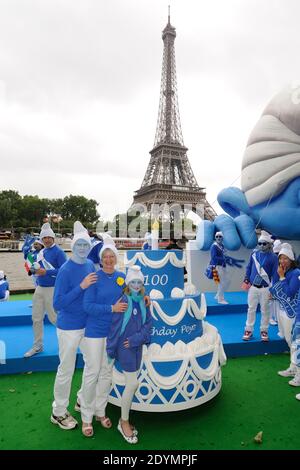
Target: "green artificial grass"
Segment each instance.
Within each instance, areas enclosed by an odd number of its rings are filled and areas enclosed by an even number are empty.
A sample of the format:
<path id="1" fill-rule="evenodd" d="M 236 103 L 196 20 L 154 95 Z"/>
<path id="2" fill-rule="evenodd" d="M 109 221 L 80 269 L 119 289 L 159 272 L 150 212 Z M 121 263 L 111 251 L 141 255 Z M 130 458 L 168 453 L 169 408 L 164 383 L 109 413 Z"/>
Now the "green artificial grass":
<path id="1" fill-rule="evenodd" d="M 113 428 L 104 430 L 98 422 L 94 424 L 95 433 L 93 438 L 87 438 L 82 435 L 80 428 L 70 431 L 64 431 L 50 422 L 53 385 L 55 376 L 54 372 L 30 373 L 18 375 L 0 376 L 0 449 L 34 449 L 139 450 L 235 450 L 300 449 L 300 402 L 294 398 L 299 389 L 288 385 L 288 380 L 277 375 L 277 371 L 288 366 L 290 356 L 286 354 L 229 359 L 223 370 L 223 386 L 218 396 L 206 404 L 184 411 L 165 413 L 132 412 L 131 417 L 139 431 L 139 443 L 133 446 L 126 443 L 116 428 L 120 412 L 119 408 L 109 404 L 106 412 L 113 422 Z M 77 370 L 73 380 L 70 410 L 79 420 L 79 414 L 73 411 L 77 391 L 80 386 L 82 370 Z M 254 437 L 259 431 L 263 431 L 263 441 L 260 445 L 254 442 Z"/>
<path id="2" fill-rule="evenodd" d="M 9 301 L 30 300 L 32 299 L 33 295 L 34 294 L 28 293 L 24 294 L 11 294 L 9 298 Z"/>

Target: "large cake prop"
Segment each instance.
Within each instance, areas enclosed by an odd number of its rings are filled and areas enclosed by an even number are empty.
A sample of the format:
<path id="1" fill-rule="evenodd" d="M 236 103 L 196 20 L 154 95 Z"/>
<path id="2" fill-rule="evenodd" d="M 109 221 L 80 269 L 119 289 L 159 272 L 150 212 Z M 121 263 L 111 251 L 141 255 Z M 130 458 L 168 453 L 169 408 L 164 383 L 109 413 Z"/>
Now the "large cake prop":
<path id="1" fill-rule="evenodd" d="M 134 410 L 149 411 L 172 411 L 185 409 L 197 406 L 213 398 L 219 391 L 221 387 L 221 366 L 225 363 L 226 359 L 221 339 L 216 328 L 205 321 L 206 308 L 205 298 L 202 294 L 202 301 L 192 285 L 184 285 L 184 271 L 185 261 L 184 252 L 180 250 L 153 250 L 149 251 L 128 251 L 125 257 L 125 266 L 140 265 L 145 278 L 145 288 L 151 299 L 151 312 L 153 319 L 153 325 L 150 347 L 144 347 L 143 358 L 139 375 L 139 387 L 135 395 L 132 407 Z M 109 401 L 119 406 L 125 383 L 122 371 L 117 361 L 113 371 L 113 384 Z"/>

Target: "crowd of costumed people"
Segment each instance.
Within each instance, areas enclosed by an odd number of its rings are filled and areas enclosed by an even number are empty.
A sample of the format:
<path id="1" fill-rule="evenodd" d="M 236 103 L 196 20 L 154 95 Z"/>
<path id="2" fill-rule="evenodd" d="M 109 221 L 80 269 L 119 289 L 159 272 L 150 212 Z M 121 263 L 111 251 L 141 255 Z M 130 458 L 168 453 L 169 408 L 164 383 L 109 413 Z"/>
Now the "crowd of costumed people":
<path id="1" fill-rule="evenodd" d="M 28 358 L 43 351 L 43 320 L 46 313 L 51 323 L 56 324 L 60 362 L 54 384 L 54 398 L 52 406 L 51 422 L 66 430 L 74 429 L 79 423 L 68 411 L 71 387 L 78 347 L 83 354 L 84 364 L 81 387 L 78 391 L 75 409 L 81 413 L 82 421 L 82 433 L 87 437 L 93 437 L 93 416 L 105 428 L 110 428 L 113 424 L 105 412 L 111 386 L 113 361 L 117 358 L 122 365 L 126 381 L 121 406 L 121 417 L 118 424 L 118 429 L 126 441 L 133 444 L 138 443 L 137 431 L 129 421 L 129 414 L 134 393 L 137 387 L 137 373 L 140 364 L 143 344 L 149 343 L 151 324 L 151 317 L 149 311 L 149 298 L 143 293 L 144 278 L 139 267 L 135 266 L 128 270 L 127 275 L 116 269 L 118 253 L 112 237 L 104 234 L 103 239 L 92 240 L 88 232 L 78 220 L 74 225 L 74 234 L 71 244 L 72 255 L 67 259 L 65 253 L 55 243 L 55 235 L 49 223 L 43 225 L 38 239 L 26 238 L 23 248 L 26 268 L 32 277 L 36 288 L 33 297 L 32 313 L 34 340 L 32 348 L 23 355 Z"/>
<path id="2" fill-rule="evenodd" d="M 106 411 L 113 379 L 113 369 L 118 362 L 122 372 L 120 399 L 121 415 L 116 428 L 130 445 L 138 442 L 138 431 L 129 419 L 141 377 L 141 369 L 158 386 L 161 398 L 171 386 L 168 380 L 173 380 L 177 388 L 183 377 L 187 377 L 181 392 L 185 404 L 175 403 L 175 410 L 203 403 L 200 391 L 192 404 L 187 386 L 192 383 L 187 372 L 192 368 L 196 379 L 193 385 L 195 391 L 201 381 L 210 380 L 216 391 L 208 399 L 220 390 L 220 368 L 226 361 L 221 339 L 216 329 L 203 321 L 205 313 L 200 303 L 200 295 L 184 283 L 184 261 L 176 241 L 172 240 L 168 249 L 156 256 L 158 238 L 147 232 L 142 253 L 133 253 L 128 262 L 126 274 L 118 270 L 118 251 L 112 238 L 107 233 L 92 239 L 82 223 L 76 220 L 69 259 L 55 241 L 55 235 L 49 223 L 43 225 L 38 238 L 27 237 L 23 247 L 26 270 L 31 275 L 35 289 L 32 303 L 33 345 L 23 356 L 29 358 L 43 351 L 44 337 L 43 325 L 45 314 L 57 330 L 59 362 L 54 384 L 51 422 L 64 430 L 73 430 L 79 423 L 69 411 L 70 394 L 78 347 L 82 352 L 84 363 L 81 386 L 77 393 L 75 410 L 81 413 L 81 431 L 87 438 L 94 435 L 93 419 L 106 429 L 111 428 L 113 424 Z M 251 341 L 256 320 L 256 310 L 259 303 L 261 310 L 260 333 L 262 342 L 267 342 L 269 323 L 278 324 L 279 333 L 286 341 L 290 349 L 290 365 L 277 374 L 288 378 L 291 386 L 300 387 L 300 272 L 294 247 L 300 239 L 300 116 L 299 105 L 293 102 L 293 88 L 286 88 L 269 103 L 250 136 L 242 163 L 241 189 L 228 187 L 219 194 L 218 201 L 226 213 L 219 216 L 213 221 L 203 221 L 198 225 L 197 240 L 199 250 L 209 251 L 210 261 L 207 275 L 217 283 L 216 301 L 226 306 L 225 294 L 230 285 L 229 266 L 240 261 L 228 256 L 228 251 L 240 250 L 241 245 L 249 249 L 249 258 L 241 283 L 248 296 L 248 308 L 243 336 L 243 341 Z M 167 380 L 163 365 L 156 371 L 149 357 L 157 358 L 162 354 L 164 365 L 180 363 L 179 369 Z M 161 276 L 166 284 L 162 290 L 155 289 L 149 294 L 146 289 L 147 272 L 154 271 L 157 279 Z M 0 301 L 9 299 L 9 287 L 4 271 L 0 271 Z M 178 335 L 178 324 L 182 333 L 173 342 L 154 337 L 153 331 L 162 331 L 171 337 Z M 208 368 L 201 365 L 202 353 L 213 352 L 212 365 Z M 179 312 L 175 315 L 165 311 L 168 302 Z M 174 356 L 174 363 L 165 361 L 164 354 L 168 357 Z M 207 369 L 214 370 L 209 377 Z"/>
<path id="3" fill-rule="evenodd" d="M 215 327 L 203 326 L 205 305 L 201 311 L 200 296 L 193 287 L 184 283 L 184 273 L 185 259 L 183 250 L 176 247 L 173 239 L 165 250 L 152 250 L 159 244 L 156 237 L 146 235 L 143 250 L 130 253 L 138 258 L 129 259 L 126 274 L 117 269 L 118 251 L 111 236 L 104 233 L 94 246 L 88 232 L 80 222 L 76 220 L 71 245 L 71 256 L 67 259 L 66 254 L 55 243 L 55 235 L 49 223 L 43 225 L 38 239 L 26 239 L 23 249 L 26 269 L 34 280 L 35 290 L 32 302 L 33 346 L 23 355 L 28 358 L 43 352 L 44 334 L 44 318 L 46 314 L 57 331 L 59 363 L 54 385 L 51 422 L 64 430 L 74 429 L 79 423 L 68 410 L 72 380 L 74 372 L 78 348 L 82 351 L 84 363 L 81 386 L 77 393 L 75 410 L 81 413 L 82 433 L 87 437 L 94 436 L 93 419 L 107 429 L 112 427 L 111 419 L 105 414 L 113 379 L 113 369 L 116 362 L 121 369 L 123 380 L 118 404 L 121 408 L 121 416 L 116 428 L 130 445 L 138 442 L 138 432 L 129 419 L 130 410 L 137 390 L 146 376 L 148 388 L 150 381 L 165 401 L 160 407 L 155 400 L 149 404 L 147 393 L 140 401 L 140 409 L 169 411 L 169 406 L 179 409 L 195 406 L 212 398 L 221 388 L 220 367 L 227 361 L 220 337 Z M 144 284 L 150 275 L 157 280 L 161 276 L 169 279 L 168 286 L 164 281 L 162 291 L 157 290 L 159 286 L 147 293 Z M 154 365 L 160 360 L 164 368 L 169 369 L 170 380 L 176 380 L 174 395 L 178 395 L 177 402 L 169 401 L 171 386 L 167 379 L 166 371 L 156 370 Z M 195 359 L 207 355 L 207 347 L 215 351 L 211 360 L 212 366 L 208 373 L 206 358 L 204 367 Z M 199 396 L 188 393 L 187 384 L 191 385 L 190 372 L 192 366 L 198 376 L 193 380 Z M 203 394 L 202 382 L 210 380 L 213 386 Z M 164 360 L 165 350 L 168 356 L 170 347 L 174 348 L 174 359 Z M 153 331 L 165 331 L 166 339 L 153 335 Z M 167 302 L 171 310 L 176 309 L 178 313 L 163 311 Z M 180 370 L 174 374 L 174 366 L 181 362 Z M 136 261 L 143 259 L 143 270 Z M 149 344 L 152 348 L 150 354 L 145 353 Z M 178 394 L 177 386 L 181 387 L 183 393 Z M 175 336 L 174 343 L 167 342 Z M 159 349 L 160 359 L 155 357 Z"/>

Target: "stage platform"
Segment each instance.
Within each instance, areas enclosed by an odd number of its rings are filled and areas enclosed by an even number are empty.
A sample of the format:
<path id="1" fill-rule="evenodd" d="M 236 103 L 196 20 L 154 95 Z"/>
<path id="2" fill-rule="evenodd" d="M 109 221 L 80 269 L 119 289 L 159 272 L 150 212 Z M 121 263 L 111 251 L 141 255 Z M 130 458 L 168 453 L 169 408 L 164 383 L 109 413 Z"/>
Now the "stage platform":
<path id="1" fill-rule="evenodd" d="M 25 300 L 15 300 L 0 303 L 0 374 L 21 373 L 33 371 L 45 371 L 56 370 L 59 362 L 57 340 L 55 327 L 48 322 L 47 317 L 44 326 L 44 351 L 30 358 L 23 358 L 24 353 L 32 346 L 33 337 L 31 315 L 31 301 Z M 226 305 L 219 305 L 214 298 L 214 293 L 205 293 L 207 304 L 207 315 L 206 320 L 217 328 L 221 336 L 226 354 L 228 358 L 276 353 L 287 351 L 288 347 L 285 341 L 278 337 L 278 326 L 270 326 L 269 331 L 270 341 L 263 343 L 260 339 L 259 329 L 260 313 L 258 313 L 253 339 L 247 342 L 241 341 L 246 319 L 247 305 L 247 294 L 244 292 L 226 293 L 226 300 L 230 303 Z M 83 365 L 82 356 L 78 352 L 77 365 L 80 369 Z"/>

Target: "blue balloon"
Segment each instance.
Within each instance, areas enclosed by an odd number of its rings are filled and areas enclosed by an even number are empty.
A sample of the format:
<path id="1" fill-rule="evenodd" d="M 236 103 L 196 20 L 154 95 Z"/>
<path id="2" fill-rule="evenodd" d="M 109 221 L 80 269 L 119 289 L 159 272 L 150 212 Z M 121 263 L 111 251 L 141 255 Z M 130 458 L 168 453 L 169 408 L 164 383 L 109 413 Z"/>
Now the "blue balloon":
<path id="1" fill-rule="evenodd" d="M 196 236 L 197 245 L 200 250 L 207 251 L 209 250 L 214 240 L 214 235 L 216 231 L 215 226 L 213 222 L 207 220 L 203 220 L 197 227 L 197 231 Z"/>

